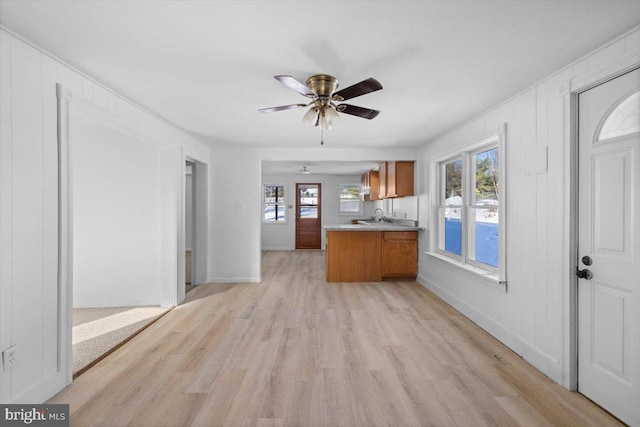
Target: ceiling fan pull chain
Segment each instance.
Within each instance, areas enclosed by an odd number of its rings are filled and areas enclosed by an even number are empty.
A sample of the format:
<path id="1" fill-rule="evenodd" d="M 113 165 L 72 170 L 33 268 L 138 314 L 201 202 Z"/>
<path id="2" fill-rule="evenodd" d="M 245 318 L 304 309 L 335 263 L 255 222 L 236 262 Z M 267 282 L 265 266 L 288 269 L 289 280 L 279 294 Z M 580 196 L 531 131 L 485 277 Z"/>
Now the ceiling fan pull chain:
<path id="1" fill-rule="evenodd" d="M 324 145 L 323 136 L 324 132 L 324 128 L 325 127 L 321 126 L 321 145 Z"/>

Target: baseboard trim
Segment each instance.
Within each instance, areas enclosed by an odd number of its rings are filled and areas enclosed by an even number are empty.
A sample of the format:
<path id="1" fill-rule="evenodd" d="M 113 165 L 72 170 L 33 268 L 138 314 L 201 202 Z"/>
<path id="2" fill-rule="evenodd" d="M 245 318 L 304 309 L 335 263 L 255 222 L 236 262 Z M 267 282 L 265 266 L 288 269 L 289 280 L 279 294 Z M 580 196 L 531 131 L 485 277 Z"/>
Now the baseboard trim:
<path id="1" fill-rule="evenodd" d="M 10 399 L 8 403 L 11 404 L 38 404 L 43 403 L 70 384 L 65 381 L 65 375 L 61 370 L 44 379 L 29 389 L 15 397 Z"/>
<path id="2" fill-rule="evenodd" d="M 260 283 L 263 279 L 260 277 L 211 277 L 207 279 L 207 283 L 200 284 L 199 286 L 210 284 L 238 283 Z"/>
<path id="3" fill-rule="evenodd" d="M 519 355 L 522 356 L 524 343 L 521 337 L 506 328 L 491 318 L 442 288 L 422 275 L 417 276 L 417 282 L 431 291 L 442 299 L 462 314 Z"/>
<path id="4" fill-rule="evenodd" d="M 162 306 L 161 301 L 150 301 L 146 300 L 142 301 L 132 301 L 128 300 L 124 301 L 114 300 L 103 300 L 89 301 L 86 300 L 82 301 L 74 301 L 73 308 L 99 308 L 122 307 L 135 307 L 158 306 Z"/>
<path id="5" fill-rule="evenodd" d="M 547 354 L 525 342 L 523 348 L 523 352 L 522 357 L 534 366 L 556 382 L 560 382 L 561 376 L 560 362 Z"/>
<path id="6" fill-rule="evenodd" d="M 560 362 L 527 342 L 520 336 L 509 330 L 486 315 L 458 298 L 434 283 L 422 275 L 417 276 L 417 282 L 434 293 L 454 308 L 479 326 L 536 368 L 556 382 L 559 382 L 561 378 Z"/>
<path id="7" fill-rule="evenodd" d="M 295 250 L 295 247 L 264 247 L 260 249 L 263 251 L 291 251 Z"/>

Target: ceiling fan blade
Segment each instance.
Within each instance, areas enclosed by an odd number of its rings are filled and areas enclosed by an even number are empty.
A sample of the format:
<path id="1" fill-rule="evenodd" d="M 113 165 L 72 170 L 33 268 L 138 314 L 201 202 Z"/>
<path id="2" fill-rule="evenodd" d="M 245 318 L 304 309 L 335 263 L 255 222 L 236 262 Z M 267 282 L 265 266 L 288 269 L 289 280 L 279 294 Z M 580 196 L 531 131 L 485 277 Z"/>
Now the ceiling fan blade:
<path id="1" fill-rule="evenodd" d="M 273 77 L 278 80 L 285 85 L 290 88 L 305 96 L 312 97 L 317 95 L 308 87 L 291 76 L 285 75 L 277 75 Z"/>
<path id="2" fill-rule="evenodd" d="M 369 78 L 358 83 L 338 91 L 333 94 L 333 98 L 339 101 L 346 100 L 356 97 L 379 90 L 383 89 L 382 85 L 374 78 Z"/>
<path id="3" fill-rule="evenodd" d="M 303 107 L 307 106 L 307 104 L 292 104 L 290 105 L 289 105 L 274 107 L 260 109 L 257 111 L 264 113 L 274 112 L 292 109 Z"/>
<path id="4" fill-rule="evenodd" d="M 336 107 L 337 111 L 343 113 L 365 118 L 370 120 L 374 118 L 378 115 L 380 111 L 361 107 L 348 104 L 341 104 Z"/>

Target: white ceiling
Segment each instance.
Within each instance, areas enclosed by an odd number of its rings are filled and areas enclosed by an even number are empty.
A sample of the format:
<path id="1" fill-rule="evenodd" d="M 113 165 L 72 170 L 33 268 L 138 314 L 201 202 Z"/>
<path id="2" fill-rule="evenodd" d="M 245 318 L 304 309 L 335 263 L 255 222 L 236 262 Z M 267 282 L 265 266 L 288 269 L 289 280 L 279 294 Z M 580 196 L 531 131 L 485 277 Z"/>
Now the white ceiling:
<path id="1" fill-rule="evenodd" d="M 338 77 L 342 88 L 374 76 L 385 89 L 348 101 L 353 104 L 381 110 L 380 116 L 370 121 L 345 115 L 333 130 L 325 134 L 325 146 L 383 148 L 417 146 L 484 111 L 640 23 L 640 1 L 290 1 L 0 1 L 0 23 L 140 105 L 207 142 L 262 147 L 319 147 L 320 130 L 301 123 L 303 109 L 264 114 L 256 112 L 260 108 L 303 102 L 307 99 L 272 78 L 278 74 L 288 74 L 304 82 L 310 74 L 327 73 Z"/>

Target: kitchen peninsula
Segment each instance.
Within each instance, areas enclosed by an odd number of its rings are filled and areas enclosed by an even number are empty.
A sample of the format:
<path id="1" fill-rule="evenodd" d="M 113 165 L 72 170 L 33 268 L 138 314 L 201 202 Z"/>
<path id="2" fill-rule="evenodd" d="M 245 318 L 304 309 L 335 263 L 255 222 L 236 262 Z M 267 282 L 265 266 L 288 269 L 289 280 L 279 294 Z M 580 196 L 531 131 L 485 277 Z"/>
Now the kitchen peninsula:
<path id="1" fill-rule="evenodd" d="M 327 225 L 323 227 L 326 231 L 326 282 L 375 282 L 395 278 L 415 278 L 417 274 L 418 244 L 417 238 L 420 228 L 413 226 L 399 225 L 382 222 L 374 223 L 367 222 L 358 224 Z"/>

